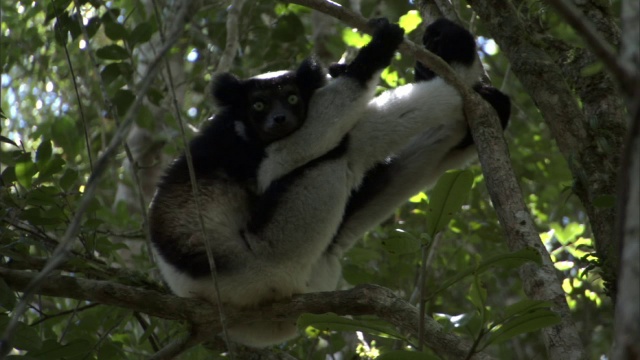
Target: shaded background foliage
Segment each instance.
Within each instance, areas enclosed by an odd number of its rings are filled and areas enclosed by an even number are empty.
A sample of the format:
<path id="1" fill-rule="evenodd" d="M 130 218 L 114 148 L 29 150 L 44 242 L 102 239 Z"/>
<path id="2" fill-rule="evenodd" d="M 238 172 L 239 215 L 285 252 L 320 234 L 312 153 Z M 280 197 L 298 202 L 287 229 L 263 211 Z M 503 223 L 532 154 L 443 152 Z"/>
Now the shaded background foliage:
<path id="1" fill-rule="evenodd" d="M 0 104 L 6 118 L 1 119 L 0 267 L 39 270 L 69 225 L 97 157 L 103 152 L 135 96 L 138 83 L 159 44 L 159 19 L 170 19 L 169 5 L 142 1 L 80 1 L 60 0 L 44 2 L 26 1 L 2 2 L 0 62 L 2 69 Z M 226 46 L 228 9 L 225 1 L 209 1 L 190 16 L 188 26 L 168 56 L 176 81 L 170 85 L 166 71 L 155 80 L 136 119 L 129 141 L 132 159 L 122 150 L 109 170 L 88 210 L 70 258 L 60 270 L 78 277 L 107 280 L 154 289 L 163 289 L 146 250 L 143 203 L 149 200 L 153 186 L 144 183 L 183 148 L 171 91 L 176 90 L 182 118 L 190 125 L 187 136 L 191 138 L 203 121 L 215 111 L 206 89 Z M 611 300 L 605 295 L 591 233 L 585 210 L 572 191 L 573 177 L 532 100 L 511 72 L 509 64 L 479 21 L 471 21 L 471 29 L 479 38 L 481 55 L 494 85 L 511 96 L 513 107 L 511 124 L 506 135 L 513 165 L 544 244 L 556 265 L 569 304 L 590 358 L 600 358 L 611 346 L 613 314 Z M 184 330 L 183 325 L 119 308 L 68 299 L 39 296 L 33 301 L 15 335 L 15 353 L 31 358 L 54 359 L 97 358 L 102 359 L 145 358 Z M 308 8 L 269 1 L 253 1 L 244 5 L 239 18 L 239 49 L 229 70 L 244 78 L 268 71 L 293 68 L 313 52 L 326 62 L 340 60 L 348 46 L 361 44 L 364 38 L 334 19 L 318 19 Z M 409 300 L 416 290 L 417 272 L 422 261 L 420 252 L 394 247 L 398 228 L 417 237 L 426 231 L 427 194 L 419 194 L 396 212 L 395 216 L 367 235 L 344 259 L 345 286 L 366 283 L 380 283 Z M 498 254 L 508 252 L 478 167 L 473 165 L 474 184 L 468 200 L 430 250 L 426 279 L 427 289 L 440 289 L 440 284 Z M 514 274 L 513 267 L 496 266 L 483 273 L 470 276 L 430 296 L 425 309 L 450 330 L 472 340 L 479 339 L 483 329 L 504 314 L 504 308 L 525 298 L 520 281 Z M 308 336 L 281 346 L 293 355 L 319 359 L 342 350 L 346 358 L 355 354 L 369 356 L 400 346 L 391 339 L 367 334 L 362 337 L 307 329 Z M 536 332 L 526 333 L 489 346 L 487 351 L 499 358 L 542 358 L 545 350 Z M 577 41 L 578 37 L 545 3 L 527 0 L 524 14 L 537 18 L 549 35 L 568 41 Z M 385 16 L 396 22 L 402 15 L 410 23 L 417 15 L 409 1 L 362 1 L 360 10 L 365 17 Z M 385 87 L 412 81 L 413 59 L 398 55 L 381 83 Z M 0 330 L 4 327 L 20 294 L 12 291 L 0 277 Z M 197 346 L 183 358 L 197 358 L 218 352 Z M 581 72 L 583 77 L 599 76 L 603 70 L 597 64 Z M 460 4 L 455 8 L 466 22 L 473 17 L 470 8 Z M 135 160 L 140 184 L 132 176 L 131 159 Z M 486 291 L 486 298 L 479 303 L 473 292 Z M 421 28 L 408 35 L 419 40 Z"/>

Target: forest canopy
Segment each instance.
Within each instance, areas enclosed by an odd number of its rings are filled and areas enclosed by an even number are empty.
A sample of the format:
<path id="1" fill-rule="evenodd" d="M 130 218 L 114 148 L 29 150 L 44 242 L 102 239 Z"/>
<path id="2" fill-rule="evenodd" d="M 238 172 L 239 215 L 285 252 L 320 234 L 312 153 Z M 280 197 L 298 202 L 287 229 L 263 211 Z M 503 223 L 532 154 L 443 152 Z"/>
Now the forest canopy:
<path id="1" fill-rule="evenodd" d="M 606 2 L 509 0 L 430 1 L 364 0 L 234 1 L 208 0 L 57 0 L 44 2 L 20 0 L 0 3 L 0 358 L 50 359 L 247 358 L 480 359 L 626 359 L 640 354 L 639 266 L 640 80 L 640 10 L 636 0 Z M 417 193 L 390 218 L 369 233 L 343 257 L 343 280 L 336 292 L 304 294 L 254 310 L 215 306 L 202 300 L 177 298 L 164 286 L 150 252 L 147 209 L 162 171 L 217 110 L 208 89 L 215 73 L 231 72 L 242 78 L 295 67 L 311 55 L 326 65 L 349 58 L 371 39 L 366 19 L 384 17 L 404 28 L 407 39 L 380 78 L 379 92 L 412 82 L 415 60 L 423 62 L 452 84 L 458 81 L 451 71 L 418 46 L 425 27 L 441 16 L 455 21 L 474 33 L 488 82 L 511 97 L 511 121 L 503 137 L 493 111 L 464 91 L 465 111 L 480 159 L 463 171 L 446 173 L 433 190 Z M 273 318 L 297 320 L 300 338 L 260 352 L 224 342 L 223 324 Z"/>

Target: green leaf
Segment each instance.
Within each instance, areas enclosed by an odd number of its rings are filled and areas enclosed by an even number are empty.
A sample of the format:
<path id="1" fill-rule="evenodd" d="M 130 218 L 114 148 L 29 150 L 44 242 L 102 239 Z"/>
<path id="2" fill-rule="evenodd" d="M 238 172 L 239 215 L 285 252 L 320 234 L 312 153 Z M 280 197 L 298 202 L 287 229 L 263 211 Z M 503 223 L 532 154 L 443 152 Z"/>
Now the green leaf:
<path id="1" fill-rule="evenodd" d="M 149 101 L 153 104 L 157 106 L 159 106 L 161 102 L 164 98 L 164 94 L 160 91 L 154 88 L 150 88 L 146 96 Z"/>
<path id="2" fill-rule="evenodd" d="M 73 120 L 68 116 L 63 116 L 55 120 L 51 128 L 51 136 L 53 141 L 57 146 L 62 147 L 66 156 L 73 158 L 76 154 L 77 150 L 77 146 L 76 142 L 79 140 L 78 131 Z"/>
<path id="3" fill-rule="evenodd" d="M 11 311 L 14 307 L 16 302 L 16 297 L 13 291 L 6 283 L 1 277 L 0 279 L 0 306 L 7 310 Z"/>
<path id="4" fill-rule="evenodd" d="M 548 301 L 525 299 L 523 300 L 511 305 L 506 308 L 503 317 L 504 319 L 508 319 L 514 316 L 522 315 L 531 311 L 543 308 L 550 308 L 552 305 L 552 303 Z"/>
<path id="5" fill-rule="evenodd" d="M 135 96 L 133 92 L 129 90 L 119 89 L 113 97 L 112 101 L 115 106 L 119 116 L 124 116 L 131 105 L 135 101 Z"/>
<path id="6" fill-rule="evenodd" d="M 109 39 L 114 40 L 120 40 L 126 38 L 128 35 L 126 28 L 121 24 L 117 22 L 105 22 L 104 25 L 104 30 L 105 34 Z"/>
<path id="7" fill-rule="evenodd" d="M 100 73 L 101 77 L 106 86 L 110 84 L 114 81 L 120 76 L 122 75 L 121 67 L 119 66 L 122 62 L 115 62 L 117 63 L 113 63 L 109 64 L 102 69 Z"/>
<path id="8" fill-rule="evenodd" d="M 304 26 L 301 20 L 296 14 L 290 13 L 278 18 L 276 26 L 271 35 L 273 39 L 274 39 L 280 42 L 292 42 L 303 35 L 305 32 Z"/>
<path id="9" fill-rule="evenodd" d="M 96 55 L 100 58 L 108 60 L 124 60 L 129 58 L 129 54 L 126 49 L 120 46 L 112 44 L 113 45 L 108 45 L 101 48 L 96 51 Z"/>
<path id="10" fill-rule="evenodd" d="M 40 350 L 36 351 L 30 351 L 27 355 L 35 357 L 43 360 L 66 359 L 82 356 L 85 356 L 94 351 L 94 342 L 84 339 L 76 339 L 64 345 L 59 344 L 55 341 L 47 340 Z"/>
<path id="11" fill-rule="evenodd" d="M 27 193 L 25 199 L 28 205 L 39 206 L 52 206 L 58 204 L 60 191 L 56 188 L 51 186 L 41 186 L 36 189 Z"/>
<path id="12" fill-rule="evenodd" d="M 332 313 L 326 314 L 302 314 L 299 318 L 297 322 L 298 329 L 304 329 L 309 326 L 326 331 L 360 331 L 379 336 L 382 335 L 401 340 L 407 340 L 391 326 L 385 322 L 375 318 L 369 319 L 361 319 L 359 320 L 342 317 Z"/>
<path id="13" fill-rule="evenodd" d="M 487 345 L 500 343 L 519 335 L 525 333 L 533 332 L 543 328 L 555 325 L 560 323 L 561 319 L 557 314 L 550 310 L 546 309 L 537 309 L 529 313 L 519 316 L 503 325 L 495 331 L 490 333 L 489 339 L 487 341 Z"/>
<path id="14" fill-rule="evenodd" d="M 0 142 L 8 143 L 14 145 L 14 146 L 19 148 L 19 146 L 12 140 L 4 136 L 0 136 Z"/>
<path id="15" fill-rule="evenodd" d="M 66 162 L 62 159 L 60 155 L 56 154 L 52 159 L 44 164 L 38 166 L 39 169 L 38 180 L 40 182 L 46 181 L 50 179 L 52 175 L 56 174 L 61 172 Z"/>
<path id="16" fill-rule="evenodd" d="M 138 114 L 135 119 L 136 124 L 142 128 L 149 130 L 154 130 L 155 128 L 156 120 L 152 113 L 146 106 L 141 106 Z"/>
<path id="17" fill-rule="evenodd" d="M 366 45 L 372 38 L 368 34 L 360 33 L 356 29 L 345 28 L 342 32 L 342 38 L 345 44 L 352 47 L 360 48 Z"/>
<path id="18" fill-rule="evenodd" d="M 50 140 L 48 139 L 43 139 L 41 143 L 38 147 L 36 151 L 36 162 L 38 163 L 42 163 L 46 161 L 51 157 L 52 151 L 52 145 Z"/>
<path id="19" fill-rule="evenodd" d="M 579 236 L 583 233 L 585 229 L 585 225 L 577 223 L 570 223 L 563 227 L 558 223 L 553 222 L 550 227 L 554 230 L 554 234 L 558 240 L 562 245 L 567 245 L 575 240 Z"/>
<path id="20" fill-rule="evenodd" d="M 410 233 L 404 231 L 400 229 L 396 229 L 390 233 L 387 239 L 383 239 L 381 243 L 385 250 L 392 254 L 403 254 L 414 253 L 420 250 L 420 240 Z"/>
<path id="21" fill-rule="evenodd" d="M 142 43 L 146 42 L 150 40 L 152 36 L 154 31 L 154 27 L 148 22 L 143 22 L 136 26 L 132 32 L 128 39 L 129 43 L 132 48 L 136 45 Z"/>
<path id="22" fill-rule="evenodd" d="M 37 208 L 30 208 L 25 210 L 20 213 L 20 218 L 24 219 L 33 225 L 40 225 L 44 226 L 57 225 L 65 222 L 64 213 L 57 211 L 44 211 Z"/>
<path id="23" fill-rule="evenodd" d="M 467 297 L 480 313 L 483 313 L 485 307 L 487 295 L 487 291 L 484 285 L 481 281 L 478 275 L 476 274 L 468 292 Z"/>
<path id="24" fill-rule="evenodd" d="M 93 37 L 97 32 L 99 29 L 101 24 L 101 20 L 98 16 L 94 16 L 88 20 L 86 27 L 87 33 L 89 37 L 90 38 L 94 38 Z"/>
<path id="25" fill-rule="evenodd" d="M 427 233 L 433 236 L 444 229 L 467 199 L 473 183 L 473 175 L 471 171 L 467 170 L 461 171 L 451 171 L 444 174 L 439 180 L 429 196 L 429 204 L 427 210 Z"/>
<path id="26" fill-rule="evenodd" d="M 19 184 L 26 188 L 30 188 L 32 184 L 33 177 L 37 172 L 37 168 L 35 164 L 31 162 L 21 162 L 15 165 L 15 172 L 16 178 Z"/>
<path id="27" fill-rule="evenodd" d="M 436 360 L 441 359 L 433 354 L 422 353 L 424 352 L 411 351 L 395 350 L 393 351 L 386 352 L 375 358 L 377 360 Z"/>
<path id="28" fill-rule="evenodd" d="M 37 350 L 42 346 L 42 341 L 38 332 L 37 328 L 29 326 L 22 322 L 19 322 L 13 337 L 12 345 L 16 348 L 20 350 L 24 350 L 28 351 Z"/>
<path id="29" fill-rule="evenodd" d="M 3 170 L 2 173 L 1 177 L 5 184 L 9 184 L 14 182 L 18 180 L 17 179 L 15 172 L 15 167 L 13 166 L 9 166 Z"/>
<path id="30" fill-rule="evenodd" d="M 70 189 L 74 184 L 78 178 L 78 172 L 75 170 L 67 168 L 62 176 L 59 181 L 59 183 L 60 187 L 66 191 L 69 191 Z"/>
<path id="31" fill-rule="evenodd" d="M 514 268 L 522 265 L 528 262 L 534 262 L 541 265 L 541 258 L 539 253 L 534 249 L 530 248 L 526 248 L 513 253 L 501 254 L 495 255 L 481 262 L 478 266 L 460 271 L 459 271 L 457 275 L 445 281 L 437 290 L 433 292 L 432 296 L 456 283 L 464 278 L 473 274 L 479 275 L 492 268 L 499 267 L 508 268 Z"/>

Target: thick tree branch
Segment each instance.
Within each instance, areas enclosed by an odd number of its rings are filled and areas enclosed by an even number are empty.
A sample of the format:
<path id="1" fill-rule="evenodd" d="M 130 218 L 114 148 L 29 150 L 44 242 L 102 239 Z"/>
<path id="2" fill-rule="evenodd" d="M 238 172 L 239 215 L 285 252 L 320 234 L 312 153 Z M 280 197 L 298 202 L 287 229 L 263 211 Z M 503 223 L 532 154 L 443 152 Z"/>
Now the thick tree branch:
<path id="1" fill-rule="evenodd" d="M 640 172 L 640 97 L 636 97 L 635 102 L 630 110 L 632 123 L 632 127 L 627 140 L 624 157 L 622 162 L 619 191 L 618 218 L 616 233 L 620 252 L 620 265 L 618 283 L 619 291 L 616 304 L 614 348 L 612 354 L 612 359 L 635 359 L 640 358 L 640 345 L 638 341 L 640 337 L 640 309 L 638 302 L 640 295 L 640 182 L 638 176 Z"/>
<path id="2" fill-rule="evenodd" d="M 50 275 L 37 290 L 37 294 L 48 296 L 61 297 L 83 300 L 121 307 L 167 319 L 188 321 L 192 327 L 192 334 L 170 345 L 158 358 L 166 358 L 165 354 L 170 353 L 175 355 L 174 349 L 185 349 L 206 339 L 209 340 L 222 330 L 217 308 L 209 303 L 198 299 L 182 298 L 153 291 L 106 281 L 98 281 L 60 275 Z M 375 285 L 364 285 L 350 290 L 298 295 L 289 300 L 278 302 L 266 307 L 253 311 L 225 308 L 225 315 L 231 324 L 250 320 L 271 319 L 295 319 L 303 313 L 324 313 L 331 312 L 341 315 L 376 315 L 414 337 L 418 337 L 419 327 L 418 309 L 389 290 Z M 442 326 L 430 317 L 424 317 L 425 326 L 424 343 L 445 358 L 457 359 L 466 357 L 471 346 L 469 342 L 443 330 Z M 15 291 L 24 291 L 37 273 L 28 271 L 12 270 L 0 267 L 0 277 Z M 487 354 L 477 353 L 474 359 L 491 359 Z"/>
<path id="3" fill-rule="evenodd" d="M 568 44 L 549 35 L 539 24 L 545 22 L 530 11 L 526 1 L 516 1 L 516 6 L 519 10 L 520 17 L 530 31 L 534 28 L 537 38 L 535 45 L 545 50 L 553 59 L 564 79 L 579 98 L 582 104 L 582 118 L 575 124 L 584 130 L 584 137 L 578 137 L 580 148 L 575 149 L 581 158 L 566 157 L 576 182 L 574 190 L 588 213 L 598 256 L 601 261 L 606 288 L 610 296 L 615 299 L 616 270 L 618 266 L 618 253 L 613 235 L 613 225 L 615 221 L 615 208 L 606 205 L 616 194 L 617 176 L 624 136 L 627 127 L 624 104 L 618 91 L 619 87 L 607 71 L 600 71 L 586 76 L 582 71 L 597 62 L 597 57 L 588 49 Z M 604 34 L 613 44 L 617 43 L 618 30 L 613 19 L 601 9 L 595 9 L 593 3 L 583 3 L 580 8 L 598 25 L 599 33 Z M 549 122 L 548 113 L 542 112 L 548 123 L 571 120 L 556 118 Z M 555 139 L 562 139 L 567 135 L 554 133 Z M 530 70 L 514 69 L 516 74 Z M 505 50 L 508 56 L 518 55 Z M 607 31 L 606 24 L 610 24 L 612 28 Z"/>
<path id="4" fill-rule="evenodd" d="M 583 347 L 569 309 L 554 266 L 547 251 L 541 241 L 537 230 L 526 205 L 511 164 L 507 146 L 502 135 L 502 130 L 495 116 L 491 116 L 487 105 L 480 99 L 475 99 L 466 105 L 471 109 L 487 108 L 483 111 L 468 110 L 475 115 L 468 118 L 491 199 L 506 236 L 509 249 L 513 251 L 528 247 L 536 249 L 540 253 L 542 260 L 542 266 L 527 264 L 520 267 L 520 274 L 525 292 L 532 299 L 549 301 L 553 303 L 552 309 L 558 313 L 562 320 L 560 324 L 542 330 L 550 359 L 580 359 L 585 358 Z"/>

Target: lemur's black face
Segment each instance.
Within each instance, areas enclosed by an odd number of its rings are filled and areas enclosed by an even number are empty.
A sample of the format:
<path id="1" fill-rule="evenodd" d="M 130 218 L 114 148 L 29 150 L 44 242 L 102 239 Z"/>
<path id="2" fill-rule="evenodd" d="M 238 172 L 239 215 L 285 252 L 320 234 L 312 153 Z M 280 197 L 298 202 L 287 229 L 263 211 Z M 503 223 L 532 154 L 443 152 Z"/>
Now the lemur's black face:
<path id="1" fill-rule="evenodd" d="M 267 144 L 280 139 L 290 134 L 300 128 L 306 116 L 306 106 L 299 89 L 295 83 L 270 84 L 268 86 L 262 87 L 258 86 L 248 93 L 249 99 L 248 126 L 252 127 L 256 134 L 263 143 Z"/>
<path id="2" fill-rule="evenodd" d="M 281 71 L 268 73 L 242 80 L 229 73 L 217 74 L 212 83 L 212 91 L 213 97 L 219 107 L 228 115 L 224 118 L 234 122 L 237 132 L 241 137 L 250 142 L 257 142 L 264 146 L 281 139 L 289 135 L 300 128 L 305 121 L 309 103 L 314 92 L 326 84 L 326 76 L 320 64 L 311 58 L 303 61 L 296 71 Z"/>

